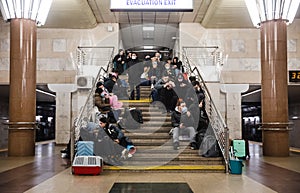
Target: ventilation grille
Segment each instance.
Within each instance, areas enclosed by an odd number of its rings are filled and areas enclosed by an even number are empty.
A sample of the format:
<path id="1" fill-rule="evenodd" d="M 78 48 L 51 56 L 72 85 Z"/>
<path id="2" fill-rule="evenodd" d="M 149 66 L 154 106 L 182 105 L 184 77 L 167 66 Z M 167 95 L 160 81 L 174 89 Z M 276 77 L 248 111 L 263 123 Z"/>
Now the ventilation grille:
<path id="1" fill-rule="evenodd" d="M 98 167 L 102 166 L 102 158 L 99 156 L 76 156 L 73 162 L 73 166 L 100 166 Z"/>

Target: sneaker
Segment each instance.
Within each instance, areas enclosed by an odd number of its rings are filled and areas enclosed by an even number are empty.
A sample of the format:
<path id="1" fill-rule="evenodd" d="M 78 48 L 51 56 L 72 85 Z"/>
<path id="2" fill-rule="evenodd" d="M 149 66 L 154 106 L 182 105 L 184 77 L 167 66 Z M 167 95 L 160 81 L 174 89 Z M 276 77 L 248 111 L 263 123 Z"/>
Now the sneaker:
<path id="1" fill-rule="evenodd" d="M 179 142 L 174 142 L 173 146 L 174 150 L 179 150 L 180 148 Z"/>
<path id="2" fill-rule="evenodd" d="M 125 160 L 126 160 L 128 155 L 128 151 L 129 150 L 125 149 L 122 151 L 121 158 Z"/>
<path id="3" fill-rule="evenodd" d="M 128 153 L 128 156 L 127 154 L 128 158 L 132 158 L 133 156 L 133 154 Z"/>
<path id="4" fill-rule="evenodd" d="M 169 131 L 169 135 L 172 136 L 173 134 L 174 128 L 173 128 Z"/>

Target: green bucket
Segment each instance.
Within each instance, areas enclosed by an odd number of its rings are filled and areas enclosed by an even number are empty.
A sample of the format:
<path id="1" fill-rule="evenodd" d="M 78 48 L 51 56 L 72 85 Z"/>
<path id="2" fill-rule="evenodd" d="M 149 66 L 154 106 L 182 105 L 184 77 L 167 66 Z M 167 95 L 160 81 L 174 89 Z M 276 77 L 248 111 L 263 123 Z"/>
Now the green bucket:
<path id="1" fill-rule="evenodd" d="M 242 174 L 242 167 L 244 166 L 242 160 L 229 160 L 230 162 L 229 161 L 230 165 L 230 170 L 231 172 L 229 173 L 234 174 Z"/>

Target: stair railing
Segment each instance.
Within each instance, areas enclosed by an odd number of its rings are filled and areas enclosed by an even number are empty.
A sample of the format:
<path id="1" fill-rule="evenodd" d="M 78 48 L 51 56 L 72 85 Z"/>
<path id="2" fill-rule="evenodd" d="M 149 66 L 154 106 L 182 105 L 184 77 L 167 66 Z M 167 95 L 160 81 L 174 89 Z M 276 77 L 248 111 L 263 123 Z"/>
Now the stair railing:
<path id="1" fill-rule="evenodd" d="M 196 78 L 200 83 L 202 88 L 205 92 L 205 97 L 206 111 L 208 115 L 209 121 L 210 123 L 217 140 L 225 162 L 225 168 L 227 174 L 229 171 L 229 130 L 224 120 L 214 102 L 212 98 L 208 88 L 196 64 L 192 69 L 191 63 L 192 63 L 187 56 L 186 50 L 183 48 L 182 61 L 189 76 L 195 76 Z"/>
<path id="2" fill-rule="evenodd" d="M 112 60 L 114 56 L 114 47 L 78 47 L 77 55 L 78 54 L 83 54 L 82 56 L 78 56 L 76 57 L 81 59 L 77 61 L 79 62 L 85 62 L 89 59 L 88 58 L 84 58 L 85 53 L 82 49 L 90 49 L 99 48 L 112 49 L 111 54 L 105 68 L 102 65 L 100 68 L 87 97 L 86 101 L 81 109 L 77 118 L 75 118 L 74 123 L 71 129 L 70 153 L 70 157 L 71 161 L 73 161 L 75 149 L 75 142 L 79 140 L 80 134 L 80 128 L 85 127 L 86 127 L 87 123 L 92 120 L 92 117 L 94 109 L 93 109 L 95 105 L 94 102 L 94 96 L 97 82 L 102 79 L 103 81 L 104 77 L 106 77 L 109 70 L 112 65 Z M 79 64 L 77 65 L 81 65 L 83 64 Z"/>

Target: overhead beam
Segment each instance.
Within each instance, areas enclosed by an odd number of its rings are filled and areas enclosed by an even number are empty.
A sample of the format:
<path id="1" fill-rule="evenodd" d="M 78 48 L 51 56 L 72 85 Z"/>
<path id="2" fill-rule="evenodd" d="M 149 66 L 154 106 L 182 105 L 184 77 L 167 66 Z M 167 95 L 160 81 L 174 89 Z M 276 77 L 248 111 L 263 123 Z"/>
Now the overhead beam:
<path id="1" fill-rule="evenodd" d="M 205 14 L 201 23 L 202 26 L 205 27 L 208 25 L 212 18 L 215 14 L 222 2 L 224 0 L 212 0 L 206 12 L 206 14 Z"/>

